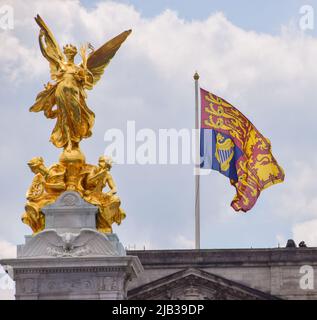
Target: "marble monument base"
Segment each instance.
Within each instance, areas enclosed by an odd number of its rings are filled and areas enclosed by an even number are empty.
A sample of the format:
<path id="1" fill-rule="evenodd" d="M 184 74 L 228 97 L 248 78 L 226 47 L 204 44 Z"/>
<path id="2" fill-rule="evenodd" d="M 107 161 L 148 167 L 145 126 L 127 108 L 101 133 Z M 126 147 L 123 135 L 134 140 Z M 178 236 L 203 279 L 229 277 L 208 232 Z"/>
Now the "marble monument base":
<path id="1" fill-rule="evenodd" d="M 108 299 L 114 300 L 126 298 L 128 281 L 137 277 L 144 270 L 137 256 L 127 256 L 125 251 L 116 234 L 104 234 L 96 231 L 96 216 L 98 208 L 86 202 L 76 192 L 66 191 L 58 198 L 54 204 L 48 206 L 42 210 L 46 217 L 46 225 L 43 231 L 35 235 L 25 237 L 25 244 L 18 246 L 17 259 L 0 260 L 1 264 L 16 283 L 16 300 L 35 299 Z"/>
<path id="2" fill-rule="evenodd" d="M 142 267 L 137 257 L 127 256 L 118 257 L 76 257 L 46 258 L 25 258 L 6 260 L 0 262 L 13 270 L 8 269 L 16 283 L 16 300 L 61 300 L 76 299 L 80 300 L 84 299 L 111 300 L 126 299 L 126 288 L 128 281 L 137 276 L 142 269 Z"/>

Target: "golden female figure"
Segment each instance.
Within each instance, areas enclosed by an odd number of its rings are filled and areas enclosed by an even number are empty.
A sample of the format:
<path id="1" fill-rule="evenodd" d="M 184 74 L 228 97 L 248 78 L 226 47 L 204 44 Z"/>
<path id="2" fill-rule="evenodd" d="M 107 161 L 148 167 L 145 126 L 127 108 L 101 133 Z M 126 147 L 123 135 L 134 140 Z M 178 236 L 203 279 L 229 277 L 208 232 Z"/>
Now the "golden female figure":
<path id="1" fill-rule="evenodd" d="M 41 51 L 43 55 L 50 63 L 51 79 L 56 82 L 53 84 L 49 83 L 45 86 L 45 90 L 39 93 L 34 104 L 29 110 L 35 112 L 44 111 L 46 118 L 57 119 L 56 124 L 51 135 L 50 141 L 58 148 L 64 148 L 69 151 L 78 147 L 79 142 L 84 138 L 91 136 L 94 122 L 94 114 L 85 103 L 86 96 L 85 89 L 92 89 L 102 75 L 105 68 L 125 40 L 131 32 L 131 30 L 122 33 L 106 43 L 96 51 L 92 51 L 87 57 L 86 50 L 86 46 L 82 46 L 80 50 L 82 61 L 79 65 L 75 64 L 74 59 L 77 53 L 77 48 L 70 44 L 66 45 L 62 53 L 57 42 L 49 29 L 39 15 L 35 19 L 40 28 L 39 41 Z"/>

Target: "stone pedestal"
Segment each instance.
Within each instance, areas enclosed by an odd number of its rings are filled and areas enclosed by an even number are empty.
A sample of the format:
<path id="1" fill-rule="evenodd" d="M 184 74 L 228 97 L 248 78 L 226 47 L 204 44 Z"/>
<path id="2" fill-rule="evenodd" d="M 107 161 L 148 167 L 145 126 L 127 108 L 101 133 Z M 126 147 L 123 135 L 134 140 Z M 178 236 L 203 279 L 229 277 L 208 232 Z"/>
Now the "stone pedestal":
<path id="1" fill-rule="evenodd" d="M 126 298 L 126 290 L 127 282 L 138 275 L 142 271 L 142 267 L 137 257 L 128 256 L 106 257 L 77 257 L 47 258 L 21 258 L 1 261 L 2 264 L 9 266 L 13 269 L 13 278 L 16 282 L 16 300 L 61 299 L 109 299 L 114 300 Z"/>
<path id="2" fill-rule="evenodd" d="M 26 236 L 25 244 L 18 246 L 17 259 L 1 260 L 1 263 L 16 283 L 16 299 L 126 299 L 126 289 L 128 281 L 137 277 L 144 270 L 138 258 L 134 256 L 127 256 L 124 248 L 115 234 L 101 234 L 96 229 L 96 215 L 98 211 L 97 207 L 87 203 L 75 192 L 67 191 L 60 196 L 55 203 L 43 209 L 46 219 L 46 225 L 45 230 L 33 236 Z"/>

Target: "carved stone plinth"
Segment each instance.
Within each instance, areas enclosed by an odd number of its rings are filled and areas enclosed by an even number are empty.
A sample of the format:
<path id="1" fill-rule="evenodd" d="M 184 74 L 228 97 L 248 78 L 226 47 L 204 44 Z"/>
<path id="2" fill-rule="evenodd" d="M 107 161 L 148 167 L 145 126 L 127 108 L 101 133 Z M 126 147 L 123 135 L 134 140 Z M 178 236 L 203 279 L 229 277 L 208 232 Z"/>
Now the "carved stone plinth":
<path id="1" fill-rule="evenodd" d="M 98 209 L 94 206 L 84 201 L 77 192 L 67 191 L 58 198 L 55 203 L 43 209 L 46 219 L 45 230 L 33 236 L 26 236 L 25 244 L 18 246 L 17 259 L 1 260 L 0 262 L 16 282 L 16 299 L 126 299 L 128 281 L 137 277 L 144 270 L 138 258 L 134 256 L 127 256 L 123 246 L 116 235 L 111 233 L 107 234 L 100 233 L 96 229 L 96 216 Z"/>
<path id="2" fill-rule="evenodd" d="M 79 232 L 83 228 L 87 228 L 96 229 L 96 215 L 98 211 L 97 207 L 88 203 L 82 199 L 78 193 L 73 191 L 67 191 L 62 194 L 56 201 L 56 202 L 43 208 L 42 210 L 45 216 L 45 229 L 53 229 L 60 233 L 65 232 Z"/>

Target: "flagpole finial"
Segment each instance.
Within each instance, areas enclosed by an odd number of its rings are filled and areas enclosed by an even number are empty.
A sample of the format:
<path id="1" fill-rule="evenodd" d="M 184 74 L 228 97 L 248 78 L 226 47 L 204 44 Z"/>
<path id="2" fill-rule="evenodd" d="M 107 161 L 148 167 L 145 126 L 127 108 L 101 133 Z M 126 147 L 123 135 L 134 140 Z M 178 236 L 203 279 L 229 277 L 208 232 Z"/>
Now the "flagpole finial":
<path id="1" fill-rule="evenodd" d="M 197 80 L 195 81 L 199 80 L 200 77 L 197 71 L 196 71 L 193 78 L 195 79 L 193 80 Z"/>

